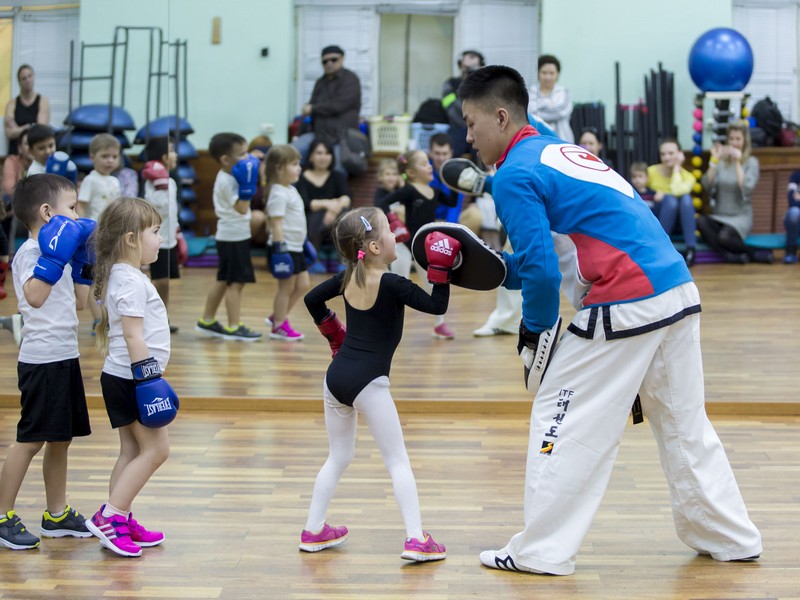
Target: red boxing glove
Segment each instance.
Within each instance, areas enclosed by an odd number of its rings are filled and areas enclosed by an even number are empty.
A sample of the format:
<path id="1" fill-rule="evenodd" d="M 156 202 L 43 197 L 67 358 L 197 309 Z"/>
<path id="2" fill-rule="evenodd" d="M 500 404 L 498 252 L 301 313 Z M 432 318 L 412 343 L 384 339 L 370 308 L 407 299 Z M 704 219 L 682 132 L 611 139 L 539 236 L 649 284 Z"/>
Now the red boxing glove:
<path id="1" fill-rule="evenodd" d="M 188 244 L 181 230 L 178 228 L 176 233 L 177 245 L 176 247 L 178 255 L 178 261 L 179 265 L 185 265 L 188 259 Z"/>
<path id="2" fill-rule="evenodd" d="M 428 282 L 434 284 L 449 284 L 451 272 L 461 249 L 461 243 L 456 239 L 438 231 L 434 231 L 427 235 L 425 239 L 425 250 L 428 263 L 427 274 Z"/>
<path id="3" fill-rule="evenodd" d="M 409 231 L 405 225 L 395 213 L 389 212 L 387 214 L 390 230 L 395 236 L 396 242 L 401 243 L 411 240 L 411 236 Z"/>
<path id="4" fill-rule="evenodd" d="M 342 345 L 346 336 L 346 330 L 344 326 L 333 311 L 329 311 L 327 316 L 318 324 L 318 329 L 328 341 L 332 352 L 332 357 L 335 357 Z"/>
<path id="5" fill-rule="evenodd" d="M 159 161 L 152 160 L 146 163 L 142 170 L 142 175 L 145 180 L 152 182 L 156 190 L 168 190 L 169 186 L 169 174 L 165 166 Z"/>

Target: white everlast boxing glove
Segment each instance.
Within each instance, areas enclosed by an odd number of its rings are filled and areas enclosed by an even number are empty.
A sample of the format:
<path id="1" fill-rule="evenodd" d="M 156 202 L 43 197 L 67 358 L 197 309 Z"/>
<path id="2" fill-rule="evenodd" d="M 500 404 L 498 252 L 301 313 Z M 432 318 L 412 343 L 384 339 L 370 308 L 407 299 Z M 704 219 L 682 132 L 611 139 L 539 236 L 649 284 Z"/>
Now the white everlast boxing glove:
<path id="1" fill-rule="evenodd" d="M 449 188 L 457 192 L 478 196 L 483 194 L 487 176 L 487 173 L 478 168 L 474 163 L 467 159 L 459 158 L 455 158 L 445 161 L 440 169 L 440 178 Z"/>
<path id="2" fill-rule="evenodd" d="M 534 333 L 525 328 L 524 321 L 520 322 L 518 346 L 518 352 L 524 366 L 524 382 L 529 392 L 536 396 L 545 372 L 551 359 L 557 342 L 562 320 L 560 315 L 552 327 L 540 333 Z"/>

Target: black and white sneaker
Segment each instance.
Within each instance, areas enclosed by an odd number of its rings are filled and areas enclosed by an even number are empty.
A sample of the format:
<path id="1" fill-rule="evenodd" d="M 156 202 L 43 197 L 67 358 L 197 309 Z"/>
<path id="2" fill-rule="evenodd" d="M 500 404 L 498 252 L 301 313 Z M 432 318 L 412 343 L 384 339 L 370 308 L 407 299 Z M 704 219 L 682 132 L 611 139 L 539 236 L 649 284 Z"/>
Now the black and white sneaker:
<path id="1" fill-rule="evenodd" d="M 32 549 L 38 547 L 40 543 L 40 539 L 29 532 L 16 514 L 13 509 L 7 513 L 0 515 L 0 544 L 13 550 L 21 550 Z"/>
<path id="2" fill-rule="evenodd" d="M 263 334 L 254 331 L 250 329 L 242 323 L 240 323 L 234 327 L 224 327 L 224 334 L 222 337 L 236 341 L 253 342 L 258 341 L 262 338 Z"/>
<path id="3" fill-rule="evenodd" d="M 225 328 L 215 319 L 211 321 L 207 321 L 199 318 L 195 326 L 195 330 L 207 336 L 214 337 L 226 337 L 225 332 Z"/>
<path id="4" fill-rule="evenodd" d="M 70 537 L 87 538 L 92 536 L 85 523 L 86 519 L 84 516 L 68 505 L 67 505 L 64 513 L 58 517 L 54 517 L 46 510 L 44 511 L 41 526 L 41 535 L 48 538 L 65 537 Z"/>

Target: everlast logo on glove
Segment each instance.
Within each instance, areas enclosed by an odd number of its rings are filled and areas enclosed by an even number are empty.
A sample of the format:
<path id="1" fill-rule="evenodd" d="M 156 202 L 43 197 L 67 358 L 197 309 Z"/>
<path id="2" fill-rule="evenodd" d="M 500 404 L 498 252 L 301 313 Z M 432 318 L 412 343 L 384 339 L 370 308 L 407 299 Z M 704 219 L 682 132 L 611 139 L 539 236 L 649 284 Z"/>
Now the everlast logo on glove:
<path id="1" fill-rule="evenodd" d="M 156 397 L 149 404 L 143 404 L 143 407 L 146 408 L 148 418 L 149 417 L 155 415 L 157 413 L 175 409 L 169 397 L 163 398 Z"/>
<path id="2" fill-rule="evenodd" d="M 140 368 L 142 378 L 149 378 L 162 375 L 162 372 L 158 363 L 156 362 L 142 364 Z"/>

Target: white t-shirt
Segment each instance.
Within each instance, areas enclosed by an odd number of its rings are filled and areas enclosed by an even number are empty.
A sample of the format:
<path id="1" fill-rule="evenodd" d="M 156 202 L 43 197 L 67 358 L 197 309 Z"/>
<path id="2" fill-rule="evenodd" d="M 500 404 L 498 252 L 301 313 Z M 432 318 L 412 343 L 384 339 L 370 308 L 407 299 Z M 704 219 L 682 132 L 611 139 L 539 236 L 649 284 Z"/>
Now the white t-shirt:
<path id="1" fill-rule="evenodd" d="M 121 197 L 121 191 L 119 179 L 111 175 L 100 175 L 97 171 L 93 170 L 89 175 L 85 177 L 81 183 L 78 195 L 78 201 L 82 203 L 88 203 L 87 218 L 97 221 L 103 210 L 113 201 Z"/>
<path id="2" fill-rule="evenodd" d="M 214 209 L 218 219 L 217 228 L 215 236 L 215 240 L 232 242 L 246 240 L 251 238 L 250 222 L 251 218 L 250 206 L 244 214 L 239 213 L 234 207 L 239 198 L 238 191 L 238 184 L 232 175 L 220 170 L 217 175 L 213 190 L 213 199 Z"/>
<path id="3" fill-rule="evenodd" d="M 46 173 L 46 167 L 40 163 L 35 160 L 33 160 L 26 173 L 27 176 L 30 176 L 38 174 L 42 174 Z"/>
<path id="4" fill-rule="evenodd" d="M 140 270 L 123 263 L 117 263 L 112 267 L 107 286 L 105 302 L 109 320 L 109 350 L 103 368 L 103 372 L 126 379 L 132 379 L 131 361 L 123 335 L 122 324 L 122 316 L 144 318 L 143 329 L 144 338 L 149 354 L 157 360 L 162 370 L 166 370 L 170 352 L 170 336 L 167 312 L 161 299 L 152 283 Z"/>
<path id="5" fill-rule="evenodd" d="M 286 186 L 278 184 L 273 184 L 270 189 L 267 205 L 267 211 L 270 218 L 279 217 L 283 219 L 282 224 L 283 239 L 286 243 L 289 252 L 302 252 L 304 243 L 307 236 L 307 223 L 305 213 L 305 208 L 302 198 L 293 185 Z M 269 242 L 274 241 L 271 232 Z"/>
<path id="6" fill-rule="evenodd" d="M 16 295 L 18 299 L 18 308 L 23 320 L 22 339 L 19 355 L 19 362 L 34 364 L 50 363 L 79 357 L 78 342 L 78 319 L 76 311 L 76 300 L 70 265 L 66 265 L 62 276 L 54 286 L 45 303 L 38 309 L 31 307 L 24 295 L 23 286 L 33 275 L 34 269 L 41 254 L 38 242 L 33 239 L 27 239 L 15 254 L 12 265 L 13 280 Z"/>
<path id="7" fill-rule="evenodd" d="M 152 181 L 145 181 L 144 194 L 144 198 L 150 202 L 158 211 L 162 220 L 160 231 L 163 241 L 160 248 L 165 249 L 169 249 L 174 248 L 177 244 L 178 213 L 177 190 L 177 183 L 170 177 L 169 182 L 168 190 L 156 190 Z"/>

